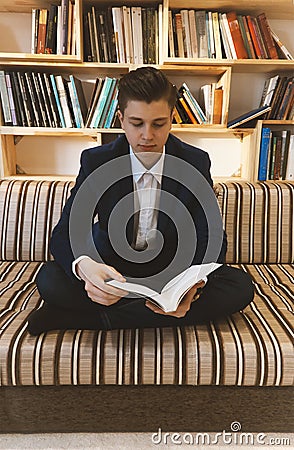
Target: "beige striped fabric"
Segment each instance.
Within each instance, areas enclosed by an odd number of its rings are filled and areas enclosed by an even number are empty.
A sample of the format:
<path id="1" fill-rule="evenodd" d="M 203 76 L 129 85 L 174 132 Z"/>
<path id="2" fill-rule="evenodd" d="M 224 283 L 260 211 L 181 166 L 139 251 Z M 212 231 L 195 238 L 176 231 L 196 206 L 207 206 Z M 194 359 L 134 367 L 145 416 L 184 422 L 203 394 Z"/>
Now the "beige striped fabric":
<path id="1" fill-rule="evenodd" d="M 227 263 L 285 263 L 294 261 L 294 209 L 293 205 L 294 191 L 294 183 L 282 183 L 274 182 L 258 183 L 237 182 L 217 184 L 218 198 L 225 228 L 228 235 L 228 244 Z M 70 182 L 54 181 L 36 181 L 2 180 L 0 186 L 0 260 L 33 261 L 42 261 L 50 259 L 49 246 L 49 239 L 53 228 L 60 216 L 63 206 L 74 184 Z"/>
<path id="2" fill-rule="evenodd" d="M 225 228 L 228 235 L 228 242 L 227 263 L 286 263 L 294 261 L 294 183 L 278 182 L 273 182 L 252 183 L 246 182 L 232 182 L 216 184 L 218 198 Z"/>
<path id="3" fill-rule="evenodd" d="M 49 245 L 49 241 L 53 227 L 57 222 L 61 214 L 62 209 L 73 185 L 71 182 L 22 180 L 2 180 L 0 183 L 0 260 L 33 261 L 42 261 L 50 259 Z"/>
<path id="4" fill-rule="evenodd" d="M 27 331 L 26 321 L 31 311 L 42 303 L 33 282 L 42 264 L 36 262 L 3 262 L 0 267 L 1 279 L 0 347 L 1 357 L 1 385 L 102 385 L 106 384 L 129 385 L 153 384 L 267 386 L 292 385 L 294 372 L 293 343 L 293 302 L 294 266 L 289 264 L 263 265 L 237 265 L 250 273 L 255 280 L 256 294 L 253 302 L 245 310 L 226 319 L 201 325 L 184 327 L 102 331 L 72 330 L 44 333 L 37 337 L 31 336 Z"/>

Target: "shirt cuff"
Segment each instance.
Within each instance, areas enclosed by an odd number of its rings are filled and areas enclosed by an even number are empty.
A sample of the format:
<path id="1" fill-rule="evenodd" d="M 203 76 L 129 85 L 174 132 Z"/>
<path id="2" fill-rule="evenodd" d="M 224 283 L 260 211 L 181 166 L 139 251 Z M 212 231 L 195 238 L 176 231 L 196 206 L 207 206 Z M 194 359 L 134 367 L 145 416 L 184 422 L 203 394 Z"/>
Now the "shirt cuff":
<path id="1" fill-rule="evenodd" d="M 81 281 L 81 279 L 76 272 L 76 266 L 81 260 L 86 258 L 90 259 L 89 257 L 85 255 L 81 255 L 81 256 L 77 258 L 77 259 L 72 262 L 72 271 L 73 273 L 76 277 L 77 278 Z"/>

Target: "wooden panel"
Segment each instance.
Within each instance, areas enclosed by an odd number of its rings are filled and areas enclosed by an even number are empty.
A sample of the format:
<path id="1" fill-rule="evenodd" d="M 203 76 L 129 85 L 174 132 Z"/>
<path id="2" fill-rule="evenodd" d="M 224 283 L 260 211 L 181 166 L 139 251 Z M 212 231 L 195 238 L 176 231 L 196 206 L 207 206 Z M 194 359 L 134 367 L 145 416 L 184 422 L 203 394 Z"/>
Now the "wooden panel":
<path id="1" fill-rule="evenodd" d="M 1 141 L 0 147 L 2 158 L 0 170 L 1 176 L 2 177 L 13 175 L 16 173 L 16 150 L 14 142 L 14 136 L 1 135 Z"/>

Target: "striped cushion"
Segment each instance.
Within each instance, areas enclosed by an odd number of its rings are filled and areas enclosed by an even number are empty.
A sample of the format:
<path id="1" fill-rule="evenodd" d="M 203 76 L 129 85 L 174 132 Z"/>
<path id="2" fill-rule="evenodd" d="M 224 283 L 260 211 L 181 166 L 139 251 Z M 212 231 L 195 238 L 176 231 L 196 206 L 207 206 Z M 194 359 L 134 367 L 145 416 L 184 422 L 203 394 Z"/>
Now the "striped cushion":
<path id="1" fill-rule="evenodd" d="M 101 385 L 108 384 L 129 385 L 154 384 L 271 386 L 292 385 L 294 370 L 293 347 L 293 264 L 246 265 L 238 266 L 249 272 L 255 281 L 256 293 L 254 300 L 244 311 L 226 319 L 201 325 L 175 328 L 99 331 L 69 331 L 49 332 L 33 338 L 27 331 L 27 319 L 32 310 L 42 304 L 33 280 L 43 264 L 36 262 L 6 262 L 0 264 L 1 289 L 0 294 L 0 343 L 1 385 Z"/>
<path id="2" fill-rule="evenodd" d="M 227 263 L 289 263 L 294 261 L 294 183 L 264 182 L 253 183 L 245 182 L 229 182 L 218 184 L 216 187 L 224 224 L 228 237 Z"/>
<path id="3" fill-rule="evenodd" d="M 224 223 L 228 236 L 228 244 L 227 263 L 286 263 L 294 261 L 294 210 L 293 206 L 294 188 L 294 183 L 280 183 L 270 182 L 253 184 L 245 182 L 239 183 L 217 183 L 218 199 Z M 11 181 L 3 180 L 0 184 L 0 260 L 33 261 L 43 261 L 51 258 L 48 246 L 52 229 L 58 220 L 73 183 L 58 181 L 23 181 L 15 180 Z"/>

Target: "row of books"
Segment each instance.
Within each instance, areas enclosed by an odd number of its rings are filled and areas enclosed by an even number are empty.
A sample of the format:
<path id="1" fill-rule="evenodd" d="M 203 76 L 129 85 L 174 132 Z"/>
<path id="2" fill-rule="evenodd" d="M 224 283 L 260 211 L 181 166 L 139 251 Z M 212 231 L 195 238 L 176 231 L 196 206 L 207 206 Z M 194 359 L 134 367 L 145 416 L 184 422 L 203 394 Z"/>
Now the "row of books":
<path id="1" fill-rule="evenodd" d="M 216 83 L 213 83 L 205 85 L 200 88 L 200 92 L 202 96 L 202 102 L 198 102 L 198 101 L 185 82 L 178 90 L 177 95 L 177 100 L 175 108 L 174 122 L 178 124 L 222 124 L 223 91 L 222 87 L 217 87 Z"/>
<path id="2" fill-rule="evenodd" d="M 259 160 L 258 180 L 262 181 L 267 180 L 294 180 L 294 136 L 290 130 L 273 131 L 267 127 L 263 127 L 261 136 Z"/>
<path id="3" fill-rule="evenodd" d="M 118 79 L 108 77 L 96 79 L 92 92 L 89 107 L 86 102 L 82 82 L 71 74 L 67 79 L 61 75 L 31 72 L 8 72 L 0 71 L 0 94 L 4 125 L 11 126 L 43 127 L 82 128 L 86 127 L 95 128 L 111 128 L 116 122 L 118 86 Z"/>
<path id="4" fill-rule="evenodd" d="M 137 6 L 129 7 L 125 6 L 117 7 L 109 7 L 102 10 L 92 6 L 83 14 L 84 28 L 84 60 L 96 62 L 110 62 L 143 64 L 154 64 L 158 63 L 158 57 L 159 46 L 158 42 L 159 30 L 162 23 L 162 5 L 159 5 L 158 9 L 151 7 L 143 7 Z"/>
<path id="5" fill-rule="evenodd" d="M 74 1 L 70 0 L 61 0 L 61 5 L 52 4 L 49 9 L 42 9 L 32 8 L 32 24 L 31 47 L 31 54 L 67 54 L 76 55 L 76 6 Z"/>
<path id="6" fill-rule="evenodd" d="M 294 76 L 290 77 L 276 75 L 269 78 L 265 81 L 264 87 L 260 102 L 260 106 L 268 105 L 272 108 L 267 114 L 265 118 L 267 119 L 286 120 L 294 120 Z"/>
<path id="7" fill-rule="evenodd" d="M 293 59 L 293 57 L 279 38 L 270 27 L 267 19 L 264 13 L 260 14 L 256 17 L 238 14 L 234 10 L 226 13 L 209 11 L 181 9 L 177 11 L 169 10 L 168 23 L 168 28 L 169 56 L 174 57 L 230 59 Z"/>

